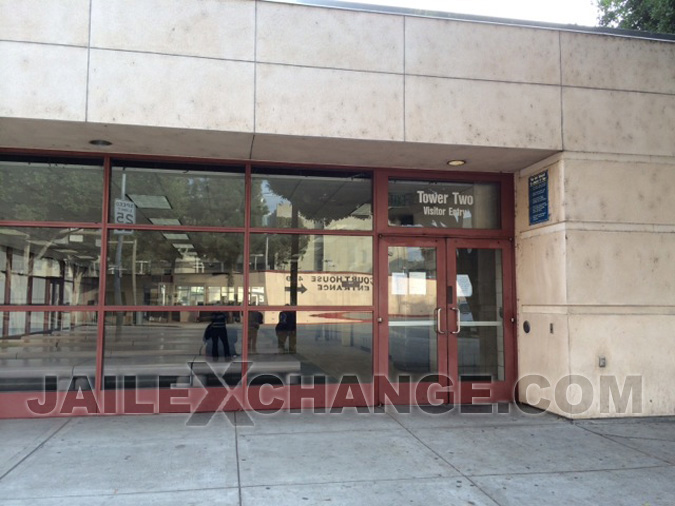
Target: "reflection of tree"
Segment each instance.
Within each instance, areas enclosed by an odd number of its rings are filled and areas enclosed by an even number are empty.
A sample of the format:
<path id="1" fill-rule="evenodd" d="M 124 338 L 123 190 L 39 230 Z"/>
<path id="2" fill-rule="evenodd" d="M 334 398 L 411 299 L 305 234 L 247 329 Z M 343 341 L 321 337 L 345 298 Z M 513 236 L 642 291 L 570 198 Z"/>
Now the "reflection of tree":
<path id="1" fill-rule="evenodd" d="M 75 168 L 66 166 L 39 164 L 34 166 L 29 165 L 19 166 L 0 165 L 0 220 L 99 222 L 101 218 L 101 198 L 103 190 L 103 168 Z"/>
<path id="2" fill-rule="evenodd" d="M 274 228 L 302 229 L 307 228 L 329 228 L 331 223 L 349 217 L 366 219 L 366 217 L 356 216 L 355 211 L 363 205 L 371 204 L 370 184 L 364 185 L 364 181 L 360 181 L 362 174 L 344 174 L 328 177 L 322 174 L 298 170 L 282 175 L 261 176 L 254 179 L 255 185 L 263 195 L 265 189 L 271 192 L 276 199 L 276 208 L 274 212 Z M 309 236 L 305 234 L 293 234 L 291 235 L 260 236 L 252 246 L 252 251 L 258 251 L 263 247 L 260 241 L 265 241 L 264 249 L 269 269 L 273 269 L 280 265 L 289 264 L 290 278 L 290 305 L 297 305 L 299 260 L 304 253 L 309 243 Z M 281 201 L 290 212 L 290 216 L 280 215 Z M 259 216 L 272 214 L 272 210 L 259 209 L 255 210 Z M 304 223 L 305 219 L 315 223 Z"/>
<path id="3" fill-rule="evenodd" d="M 278 198 L 275 219 L 277 228 L 296 227 L 326 229 L 346 218 L 352 219 L 351 225 L 359 221 L 370 222 L 371 218 L 370 205 L 372 200 L 370 180 L 361 174 L 345 173 L 328 176 L 310 171 L 297 171 L 285 176 L 269 176 L 260 182 L 259 186 L 266 189 Z M 290 216 L 279 216 L 278 212 L 282 202 L 293 209 Z M 359 229 L 368 227 L 364 224 Z"/>
<path id="4" fill-rule="evenodd" d="M 115 170 L 113 177 L 113 192 L 121 193 L 121 187 L 125 187 L 125 195 L 148 195 L 165 197 L 171 209 L 147 209 L 137 208 L 137 221 L 142 222 L 172 219 L 186 226 L 243 227 L 244 208 L 244 174 L 211 174 L 192 172 L 140 171 L 133 169 Z M 180 259 L 188 259 L 187 252 L 192 251 L 190 258 L 198 258 L 203 264 L 216 264 L 226 270 L 229 285 L 233 284 L 232 275 L 243 252 L 242 234 L 214 233 L 197 233 L 167 230 L 161 233 L 135 232 L 136 247 L 142 256 L 138 259 L 171 271 Z M 189 239 L 170 239 L 161 234 L 187 234 Z M 134 260 L 130 258 L 131 253 L 125 248 L 122 261 L 126 265 Z M 180 251 L 173 244 L 183 245 Z"/>
<path id="5" fill-rule="evenodd" d="M 172 209 L 136 209 L 140 221 L 150 221 L 150 218 L 169 218 L 178 219 L 181 225 L 191 226 L 238 227 L 243 226 L 244 208 L 244 174 L 230 174 L 226 175 L 185 172 L 168 173 L 164 171 L 137 171 L 133 169 L 127 169 L 123 171 L 115 170 L 113 174 L 113 199 L 119 197 L 123 174 L 126 174 L 126 185 L 125 194 L 130 195 L 149 195 L 166 197 Z"/>
<path id="6" fill-rule="evenodd" d="M 303 256 L 309 243 L 310 236 L 306 234 L 299 235 L 281 234 L 253 234 L 251 237 L 251 253 L 264 256 L 267 252 L 267 264 L 265 268 L 269 270 L 282 270 L 288 267 L 292 260 L 294 255 L 294 236 L 298 243 L 295 255 L 298 259 Z"/>

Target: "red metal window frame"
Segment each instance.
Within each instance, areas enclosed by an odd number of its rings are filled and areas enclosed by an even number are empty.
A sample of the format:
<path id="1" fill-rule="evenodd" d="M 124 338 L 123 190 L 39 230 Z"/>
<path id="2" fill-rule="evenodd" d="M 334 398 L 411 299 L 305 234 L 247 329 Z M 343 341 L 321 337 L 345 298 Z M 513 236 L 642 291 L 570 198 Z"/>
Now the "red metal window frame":
<path id="1" fill-rule="evenodd" d="M 0 305 L 0 312 L 60 311 L 97 313 L 96 382 L 92 392 L 48 392 L 0 392 L 0 418 L 40 416 L 27 407 L 29 400 L 68 405 L 70 412 L 49 414 L 52 416 L 67 415 L 120 414 L 127 412 L 129 404 L 141 412 L 188 412 L 196 410 L 239 409 L 272 409 L 308 407 L 330 407 L 376 405 L 382 386 L 374 379 L 387 373 L 387 344 L 379 337 L 377 319 L 386 300 L 387 278 L 383 276 L 379 255 L 381 239 L 385 237 L 444 239 L 486 239 L 512 241 L 514 230 L 513 174 L 448 172 L 279 163 L 154 156 L 34 150 L 0 149 L 0 154 L 97 159 L 102 160 L 104 180 L 100 223 L 58 222 L 0 221 L 0 226 L 97 229 L 101 231 L 101 274 L 97 304 L 92 306 L 34 305 Z M 207 389 L 208 402 L 201 402 L 206 392 L 195 389 L 180 391 L 162 389 L 124 390 L 103 390 L 105 328 L 105 313 L 120 311 L 147 311 L 166 312 L 203 310 L 203 306 L 186 306 L 110 305 L 105 303 L 108 238 L 109 231 L 116 229 L 227 233 L 235 232 L 244 234 L 244 258 L 250 257 L 250 234 L 257 233 L 369 236 L 373 241 L 373 302 L 367 306 L 256 306 L 256 310 L 337 311 L 366 312 L 372 314 L 372 369 L 374 377 L 372 384 L 361 384 L 358 390 L 348 384 L 332 384 L 309 387 L 301 385 L 278 387 L 282 390 L 246 385 L 247 366 L 243 368 L 242 386 L 235 389 Z M 108 221 L 112 161 L 148 161 L 205 165 L 223 169 L 229 166 L 245 167 L 245 222 L 243 227 L 132 225 L 116 225 Z M 326 175 L 347 170 L 361 170 L 372 175 L 373 226 L 371 231 L 347 231 L 251 227 L 251 175 L 253 166 L 268 168 L 288 168 L 322 170 Z M 389 178 L 465 182 L 499 182 L 501 190 L 501 228 L 493 230 L 456 230 L 389 227 L 387 212 Z M 248 363 L 249 262 L 245 260 L 243 276 L 243 303 L 237 306 L 209 306 L 215 310 L 242 311 L 242 360 Z M 509 266 L 505 265 L 505 279 L 510 281 L 509 312 L 515 315 L 514 255 L 511 250 Z M 516 374 L 515 334 L 509 344 L 507 359 L 513 363 L 511 370 Z"/>

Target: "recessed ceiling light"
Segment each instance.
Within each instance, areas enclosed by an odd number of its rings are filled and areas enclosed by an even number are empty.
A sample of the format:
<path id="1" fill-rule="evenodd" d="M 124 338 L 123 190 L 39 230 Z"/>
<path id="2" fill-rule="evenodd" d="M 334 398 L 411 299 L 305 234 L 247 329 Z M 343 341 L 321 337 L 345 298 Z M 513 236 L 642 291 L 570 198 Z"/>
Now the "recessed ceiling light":
<path id="1" fill-rule="evenodd" d="M 29 235 L 30 234 L 19 231 L 11 229 L 0 229 L 0 234 L 14 236 L 23 236 L 28 237 Z"/>
<path id="2" fill-rule="evenodd" d="M 129 194 L 128 196 L 134 203 L 138 208 L 145 209 L 172 209 L 170 204 L 166 197 L 161 195 L 145 195 Z"/>
<path id="3" fill-rule="evenodd" d="M 152 223 L 156 225 L 181 225 L 181 222 L 177 219 L 154 218 L 153 218 L 149 218 Z"/>
<path id="4" fill-rule="evenodd" d="M 171 241 L 175 241 L 182 240 L 189 241 L 189 237 L 187 234 L 181 233 L 163 233 L 162 235 L 167 239 Z"/>
<path id="5" fill-rule="evenodd" d="M 104 147 L 111 146 L 112 142 L 102 139 L 95 139 L 89 141 L 89 144 L 99 147 Z"/>
<path id="6" fill-rule="evenodd" d="M 466 160 L 449 160 L 447 163 L 447 165 L 451 166 L 456 167 L 462 166 L 466 164 Z"/>

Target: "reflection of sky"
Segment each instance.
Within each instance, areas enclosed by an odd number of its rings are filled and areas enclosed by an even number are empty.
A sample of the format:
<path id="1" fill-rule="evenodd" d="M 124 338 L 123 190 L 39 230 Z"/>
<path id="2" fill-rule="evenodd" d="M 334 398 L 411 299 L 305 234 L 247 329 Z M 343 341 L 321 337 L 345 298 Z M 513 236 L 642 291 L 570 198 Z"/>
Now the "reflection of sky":
<path id="1" fill-rule="evenodd" d="M 408 247 L 407 250 L 408 256 L 408 260 L 412 262 L 423 261 L 424 259 L 421 248 L 413 247 Z"/>
<path id="2" fill-rule="evenodd" d="M 261 192 L 263 200 L 268 209 L 267 210 L 266 214 L 271 214 L 276 208 L 279 204 L 288 201 L 282 197 L 276 194 L 271 188 L 267 180 L 263 180 L 261 184 Z"/>

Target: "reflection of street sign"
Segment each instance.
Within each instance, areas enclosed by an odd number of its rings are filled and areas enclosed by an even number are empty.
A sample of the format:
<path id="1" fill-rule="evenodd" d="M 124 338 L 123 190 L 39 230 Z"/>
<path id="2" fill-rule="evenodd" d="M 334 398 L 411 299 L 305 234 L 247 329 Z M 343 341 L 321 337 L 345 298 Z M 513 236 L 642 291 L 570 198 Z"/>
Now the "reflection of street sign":
<path id="1" fill-rule="evenodd" d="M 121 199 L 115 199 L 114 208 L 114 224 L 135 224 L 136 220 L 136 208 L 133 202 Z"/>
<path id="2" fill-rule="evenodd" d="M 308 289 L 304 285 L 300 285 L 297 289 L 297 293 L 298 292 L 302 294 L 305 293 Z M 285 287 L 285 291 L 290 292 L 292 291 L 291 287 Z"/>
<path id="3" fill-rule="evenodd" d="M 133 202 L 121 199 L 115 199 L 114 206 L 114 224 L 135 224 L 136 220 L 136 207 Z M 128 235 L 133 233 L 133 231 L 127 230 L 114 230 L 113 234 L 120 235 Z"/>

